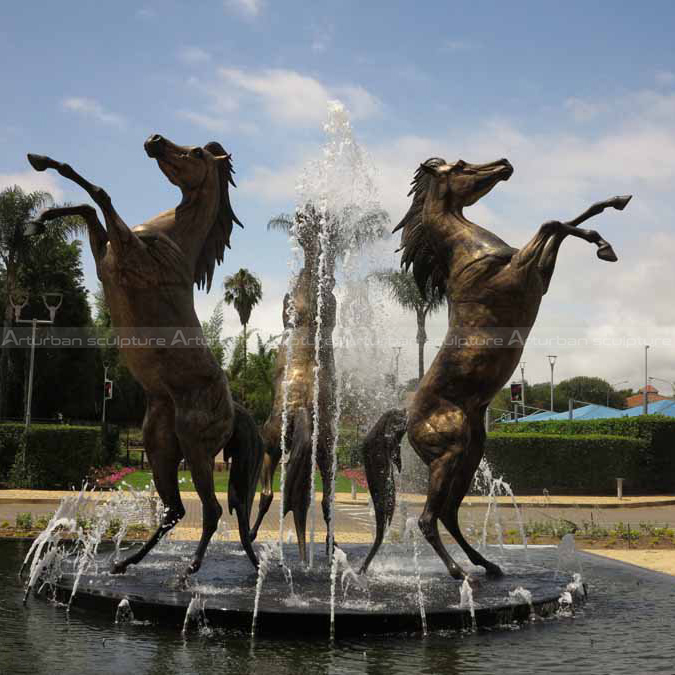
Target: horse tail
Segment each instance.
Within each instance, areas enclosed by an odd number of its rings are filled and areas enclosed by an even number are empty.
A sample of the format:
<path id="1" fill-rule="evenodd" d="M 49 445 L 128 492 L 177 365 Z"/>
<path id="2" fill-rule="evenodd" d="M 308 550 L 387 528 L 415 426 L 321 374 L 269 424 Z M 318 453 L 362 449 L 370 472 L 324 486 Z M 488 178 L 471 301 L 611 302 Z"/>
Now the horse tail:
<path id="1" fill-rule="evenodd" d="M 232 459 L 228 488 L 228 504 L 229 514 L 236 512 L 241 543 L 254 564 L 258 565 L 251 547 L 250 532 L 250 516 L 260 474 L 262 466 L 264 448 L 262 439 L 255 421 L 247 410 L 239 404 L 235 402 L 235 421 L 233 434 L 224 448 L 224 456 Z"/>

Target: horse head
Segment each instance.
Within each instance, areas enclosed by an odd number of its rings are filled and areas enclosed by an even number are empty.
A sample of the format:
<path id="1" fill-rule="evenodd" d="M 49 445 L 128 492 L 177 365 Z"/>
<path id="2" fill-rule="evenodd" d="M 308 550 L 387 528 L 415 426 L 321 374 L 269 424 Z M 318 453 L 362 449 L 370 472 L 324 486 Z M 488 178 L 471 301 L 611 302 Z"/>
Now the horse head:
<path id="1" fill-rule="evenodd" d="M 154 134 L 147 139 L 144 145 L 147 155 L 157 161 L 159 167 L 169 180 L 181 190 L 182 200 L 176 211 L 174 238 L 181 240 L 183 251 L 188 252 L 192 251 L 195 265 L 194 280 L 200 289 L 204 285 L 209 291 L 216 262 L 222 262 L 225 247 L 229 247 L 229 242 L 233 221 L 243 227 L 232 211 L 229 198 L 229 184 L 233 185 L 231 157 L 218 142 L 207 143 L 204 147 L 194 146 L 179 146 L 159 134 Z"/>
<path id="2" fill-rule="evenodd" d="M 460 209 L 473 204 L 490 191 L 498 182 L 509 179 L 513 172 L 513 167 L 507 159 L 501 159 L 487 164 L 470 164 L 460 159 L 453 164 L 448 164 L 445 160 L 438 158 L 432 158 L 421 164 L 420 168 L 424 173 L 429 175 L 431 182 L 429 194 L 433 194 L 444 202 L 446 206 L 453 210 Z"/>

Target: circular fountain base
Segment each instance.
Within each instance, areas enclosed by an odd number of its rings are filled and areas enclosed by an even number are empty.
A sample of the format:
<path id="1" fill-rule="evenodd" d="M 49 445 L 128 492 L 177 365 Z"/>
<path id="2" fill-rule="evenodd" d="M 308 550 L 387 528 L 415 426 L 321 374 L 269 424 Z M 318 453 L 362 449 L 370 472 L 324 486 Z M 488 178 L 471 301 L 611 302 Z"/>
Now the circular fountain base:
<path id="1" fill-rule="evenodd" d="M 169 542 L 150 554 L 142 564 L 130 568 L 125 575 L 110 575 L 108 571 L 112 554 L 104 552 L 98 555 L 99 573 L 82 575 L 72 605 L 102 610 L 114 617 L 120 601 L 127 598 L 136 619 L 157 623 L 182 625 L 191 600 L 197 593 L 203 603 L 205 616 L 209 625 L 251 630 L 257 574 L 237 543 L 214 542 L 199 573 L 190 580 L 188 590 L 179 590 L 177 576 L 189 564 L 195 542 Z M 371 565 L 366 583 L 339 569 L 335 594 L 335 635 L 418 631 L 422 628 L 417 578 L 410 551 L 404 545 L 384 545 Z M 571 580 L 570 572 L 555 574 L 557 557 L 554 549 L 529 549 L 527 562 L 523 550 L 501 552 L 497 550 L 489 556 L 503 568 L 505 575 L 499 579 L 486 578 L 483 569 L 464 564 L 471 577 L 476 627 L 489 627 L 527 621 L 534 617 L 549 617 L 561 609 L 559 599 Z M 292 575 L 293 588 L 274 554 L 271 558 L 260 596 L 256 633 L 261 634 L 328 634 L 330 629 L 331 599 L 330 572 L 322 546 L 316 546 L 314 568 L 308 571 L 299 563 L 295 545 L 286 545 L 283 558 Z M 420 554 L 421 586 L 428 629 L 468 629 L 474 625 L 469 607 L 460 604 L 460 583 L 449 577 L 430 547 Z M 368 545 L 341 545 L 351 565 L 357 570 L 368 550 Z M 68 602 L 75 576 L 66 572 L 55 586 L 57 600 Z M 520 586 L 531 593 L 531 606 L 521 594 L 508 595 Z M 450 553 L 461 562 L 462 555 L 454 548 Z"/>

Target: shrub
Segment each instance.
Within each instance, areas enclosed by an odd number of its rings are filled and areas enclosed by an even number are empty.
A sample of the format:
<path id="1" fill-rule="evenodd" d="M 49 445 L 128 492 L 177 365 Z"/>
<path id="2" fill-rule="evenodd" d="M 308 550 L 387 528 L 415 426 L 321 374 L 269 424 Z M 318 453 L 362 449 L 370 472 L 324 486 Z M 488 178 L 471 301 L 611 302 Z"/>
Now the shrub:
<path id="1" fill-rule="evenodd" d="M 102 428 L 102 462 L 106 464 L 112 464 L 117 460 L 120 450 L 120 427 L 109 423 L 105 423 Z"/>
<path id="2" fill-rule="evenodd" d="M 33 520 L 32 515 L 29 511 L 24 513 L 18 513 L 16 516 L 16 528 L 23 530 L 31 530 L 33 526 Z"/>
<path id="3" fill-rule="evenodd" d="M 0 479 L 4 479 L 8 478 L 16 457 L 22 447 L 24 428 L 23 424 L 2 424 L 0 427 Z"/>
<path id="4" fill-rule="evenodd" d="M 649 444 L 645 439 L 605 435 L 553 435 L 541 433 L 510 433 L 494 432 L 488 435 L 485 454 L 496 476 L 503 475 L 516 493 L 541 493 L 545 487 L 550 493 L 567 494 L 612 494 L 616 488 L 615 477 L 624 477 L 632 487 L 640 485 L 649 478 L 644 469 L 643 459 L 649 448 Z"/>
<path id="5" fill-rule="evenodd" d="M 640 453 L 640 465 L 638 475 L 626 476 L 630 488 L 646 491 L 672 492 L 675 488 L 675 418 L 659 415 L 641 415 L 643 416 L 589 420 L 561 420 L 504 424 L 498 425 L 497 432 L 507 434 L 521 434 L 542 433 L 548 435 L 606 435 L 638 438 L 648 442 L 648 447 Z"/>
<path id="6" fill-rule="evenodd" d="M 68 489 L 74 486 L 79 488 L 92 466 L 99 466 L 103 463 L 104 453 L 100 427 L 37 424 L 31 425 L 28 435 L 25 438 L 23 424 L 1 424 L 0 429 L 0 456 L 12 456 L 12 464 L 9 473 L 9 480 L 15 487 Z"/>

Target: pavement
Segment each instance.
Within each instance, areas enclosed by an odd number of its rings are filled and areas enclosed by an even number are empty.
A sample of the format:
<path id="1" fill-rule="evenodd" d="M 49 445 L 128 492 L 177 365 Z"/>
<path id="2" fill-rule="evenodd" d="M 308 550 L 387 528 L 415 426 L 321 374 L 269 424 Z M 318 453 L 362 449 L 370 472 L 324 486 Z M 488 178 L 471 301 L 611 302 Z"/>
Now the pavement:
<path id="1" fill-rule="evenodd" d="M 675 495 L 652 496 L 603 497 L 552 496 L 530 496 L 517 497 L 518 511 L 514 509 L 512 501 L 509 497 L 498 497 L 497 504 L 505 531 L 519 529 L 518 516 L 524 523 L 533 522 L 545 523 L 562 519 L 570 520 L 579 525 L 589 522 L 606 527 L 620 522 L 637 528 L 642 523 L 675 528 Z M 374 517 L 367 493 L 358 493 L 355 499 L 348 493 L 337 493 L 335 507 L 335 535 L 338 542 L 370 543 L 374 535 Z M 5 521 L 14 524 L 18 513 L 32 512 L 34 518 L 52 513 L 64 496 L 73 496 L 73 492 L 24 490 L 0 490 L 0 526 Z M 675 550 L 604 550 L 593 548 L 594 553 L 675 575 Z M 477 539 L 482 531 L 488 502 L 488 498 L 471 496 L 465 499 L 460 510 L 460 525 L 470 541 Z M 184 492 L 182 496 L 187 514 L 175 531 L 175 539 L 199 539 L 201 525 L 201 504 L 195 492 Z M 398 507 L 392 526 L 394 532 L 403 532 L 407 518 L 417 518 L 421 512 L 425 501 L 424 495 L 406 493 L 397 495 Z M 277 540 L 279 531 L 279 500 L 277 495 L 259 533 L 259 541 Z M 225 509 L 216 538 L 233 541 L 238 539 L 236 519 L 228 514 Z M 316 515 L 316 537 L 319 541 L 325 537 L 325 527 L 319 505 Z M 284 536 L 294 540 L 292 518 L 289 513 L 284 522 Z M 94 502 L 109 499 L 114 492 L 95 492 L 86 494 Z M 217 493 L 218 499 L 224 508 L 227 503 L 227 493 Z M 257 511 L 258 496 L 255 498 L 254 515 Z M 322 495 L 317 492 L 316 498 L 319 503 Z M 311 526 L 311 515 L 308 524 L 308 534 Z"/>

